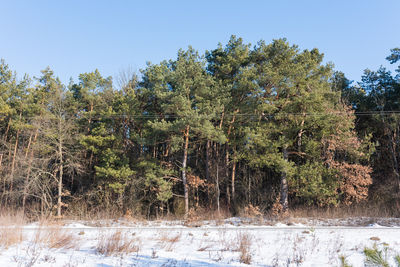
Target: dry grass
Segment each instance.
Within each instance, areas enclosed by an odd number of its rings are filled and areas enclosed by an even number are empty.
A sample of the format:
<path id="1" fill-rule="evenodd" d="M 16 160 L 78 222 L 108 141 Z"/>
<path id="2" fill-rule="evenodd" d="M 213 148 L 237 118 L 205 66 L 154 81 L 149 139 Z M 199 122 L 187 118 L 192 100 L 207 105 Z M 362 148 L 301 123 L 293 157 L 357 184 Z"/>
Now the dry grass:
<path id="1" fill-rule="evenodd" d="M 326 208 L 310 207 L 301 207 L 289 210 L 292 217 L 313 218 L 320 218 L 331 219 L 338 218 L 361 217 L 381 217 L 385 218 L 390 217 L 394 217 L 393 212 L 387 207 L 383 205 L 372 204 L 365 202 L 359 204 L 348 206 L 343 206 Z"/>
<path id="2" fill-rule="evenodd" d="M 19 243 L 23 241 L 24 237 L 22 231 L 22 227 L 25 223 L 24 217 L 22 213 L 16 212 L 15 213 L 9 212 L 0 213 L 0 247 L 7 248 L 11 246 Z"/>
<path id="3" fill-rule="evenodd" d="M 212 249 L 212 245 L 211 244 L 207 244 L 205 245 L 200 245 L 197 251 L 205 251 L 210 249 L 211 247 Z"/>
<path id="4" fill-rule="evenodd" d="M 95 208 L 89 206 L 85 200 L 79 200 L 81 201 L 76 201 L 68 206 L 68 210 L 65 213 L 63 217 L 64 219 L 79 220 L 110 220 L 120 218 L 124 215 L 119 209 L 105 208 L 104 206 L 100 206 Z"/>
<path id="5" fill-rule="evenodd" d="M 96 248 L 97 252 L 106 256 L 114 255 L 119 254 L 127 254 L 135 252 L 136 253 L 138 252 L 140 247 L 136 239 L 129 237 L 127 233 L 123 234 L 120 230 L 112 233 L 104 234 L 105 233 L 100 234 Z"/>
<path id="6" fill-rule="evenodd" d="M 79 250 L 79 238 L 71 233 L 70 231 L 63 229 L 58 225 L 40 225 L 33 238 L 32 242 L 35 244 L 40 244 L 47 247 L 51 249 L 72 249 Z"/>
<path id="7" fill-rule="evenodd" d="M 26 221 L 22 212 L 16 211 L 0 211 L 0 226 L 8 226 L 17 225 L 21 226 L 25 224 L 26 222 Z"/>
<path id="8" fill-rule="evenodd" d="M 163 232 L 160 236 L 159 240 L 160 244 L 161 247 L 167 251 L 172 251 L 177 242 L 181 239 L 182 234 L 181 233 L 177 233 L 176 235 L 169 236 L 167 233 Z"/>
<path id="9" fill-rule="evenodd" d="M 219 246 L 221 251 L 239 251 L 239 247 L 238 246 L 239 244 L 238 240 L 230 238 L 226 231 L 227 230 L 219 230 L 218 233 L 218 238 L 216 241 Z"/>
<path id="10" fill-rule="evenodd" d="M 240 263 L 249 264 L 251 264 L 252 259 L 251 250 L 252 237 L 250 234 L 246 233 L 240 233 L 237 238 L 238 240 L 237 239 L 239 246 L 239 259 Z"/>
<path id="11" fill-rule="evenodd" d="M 61 231 L 51 230 L 53 231 L 49 231 L 49 235 L 51 235 L 48 242 L 49 248 L 54 248 L 61 249 L 59 248 L 72 249 L 79 249 L 79 243 L 77 238 L 71 233 L 64 230 L 65 231 Z"/>
<path id="12" fill-rule="evenodd" d="M 89 206 L 86 200 L 81 200 L 69 204 L 68 209 L 63 215 L 63 219 L 73 220 L 98 221 L 102 221 L 109 220 L 109 221 L 121 219 L 121 218 L 129 222 L 142 222 L 149 219 L 144 215 L 139 212 L 139 208 L 135 210 L 135 209 L 123 211 L 119 208 L 110 206 L 111 207 L 105 207 L 101 205 L 95 207 Z"/>
<path id="13" fill-rule="evenodd" d="M 9 228 L 1 228 L 0 231 L 0 246 L 4 248 L 7 248 L 11 246 L 19 243 L 23 241 L 25 239 L 24 238 L 21 227 L 16 227 L 11 229 Z"/>
<path id="14" fill-rule="evenodd" d="M 209 220 L 221 221 L 227 218 L 230 218 L 232 215 L 227 208 L 221 208 L 219 212 L 217 210 L 213 210 L 199 207 L 196 209 L 191 209 L 185 222 L 186 225 L 191 226 L 197 227 L 202 225 L 202 221 Z"/>
<path id="15" fill-rule="evenodd" d="M 52 262 L 55 258 L 47 254 L 43 255 L 43 252 L 47 251 L 47 248 L 52 249 L 79 249 L 79 239 L 67 230 L 62 229 L 60 225 L 53 222 L 46 222 L 42 221 L 33 236 L 28 247 L 26 249 L 26 256 L 22 261 L 18 261 L 18 266 L 33 266 L 42 258 L 44 262 Z"/>

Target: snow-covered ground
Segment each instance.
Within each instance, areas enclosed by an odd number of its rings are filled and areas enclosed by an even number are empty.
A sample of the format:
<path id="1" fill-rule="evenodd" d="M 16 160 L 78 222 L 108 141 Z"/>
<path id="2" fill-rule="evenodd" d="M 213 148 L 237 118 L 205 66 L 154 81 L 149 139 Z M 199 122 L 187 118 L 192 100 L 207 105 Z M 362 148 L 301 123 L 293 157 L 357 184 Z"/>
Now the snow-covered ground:
<path id="1" fill-rule="evenodd" d="M 246 219 L 232 218 L 224 221 L 209 221 L 189 225 L 178 222 L 137 222 L 115 221 L 89 222 L 73 221 L 65 222 L 61 225 L 40 225 L 36 223 L 25 225 L 20 228 L 8 227 L 0 229 L 4 236 L 4 232 L 15 233 L 21 233 L 23 237 L 20 242 L 15 242 L 7 248 L 3 246 L 0 250 L 0 266 L 249 266 L 245 261 L 252 266 L 340 266 L 339 257 L 344 257 L 351 266 L 364 266 L 364 248 L 378 248 L 391 265 L 395 266 L 394 256 L 400 254 L 400 226 L 384 226 L 374 221 L 368 225 L 358 226 L 330 226 L 310 221 L 306 223 L 252 223 Z M 117 236 L 119 240 L 120 252 L 107 252 L 106 243 Z M 57 243 L 57 239 L 65 241 Z"/>

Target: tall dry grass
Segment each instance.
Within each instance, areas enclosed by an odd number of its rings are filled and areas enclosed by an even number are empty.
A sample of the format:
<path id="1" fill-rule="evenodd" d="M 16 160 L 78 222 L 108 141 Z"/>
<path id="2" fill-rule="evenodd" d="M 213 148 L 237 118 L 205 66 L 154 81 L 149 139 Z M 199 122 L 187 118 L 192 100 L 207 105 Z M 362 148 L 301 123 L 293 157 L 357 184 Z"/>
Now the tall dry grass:
<path id="1" fill-rule="evenodd" d="M 174 235 L 167 235 L 169 234 L 164 232 L 160 235 L 159 239 L 159 243 L 161 247 L 167 251 L 173 251 L 173 250 L 175 246 L 180 240 L 182 236 L 182 232 L 181 234 L 180 232 Z"/>
<path id="2" fill-rule="evenodd" d="M 22 232 L 22 227 L 25 223 L 24 215 L 20 212 L 12 212 L 6 211 L 4 212 L 0 212 L 0 247 L 7 248 L 16 244 L 21 243 L 24 239 L 23 230 Z"/>
<path id="3" fill-rule="evenodd" d="M 101 233 L 98 238 L 98 242 L 96 246 L 96 251 L 100 254 L 107 256 L 122 254 L 136 253 L 140 250 L 139 240 L 132 237 L 127 233 L 123 233 L 119 230 L 114 232 L 108 233 Z"/>
<path id="4" fill-rule="evenodd" d="M 76 235 L 75 235 L 70 231 L 62 228 L 61 223 L 56 221 L 41 221 L 38 228 L 35 233 L 32 239 L 32 243 L 41 245 L 47 247 L 51 249 L 72 249 L 79 250 L 79 244 L 80 238 Z"/>
<path id="5" fill-rule="evenodd" d="M 315 207 L 300 207 L 294 208 L 290 210 L 290 214 L 292 217 L 313 218 L 321 218 L 330 219 L 339 218 L 362 217 L 381 217 L 385 218 L 390 217 L 396 217 L 391 208 L 383 205 L 373 204 L 366 202 L 361 203 L 349 206 L 343 206 L 323 208 Z"/>
<path id="6" fill-rule="evenodd" d="M 237 239 L 239 246 L 239 259 L 240 263 L 249 264 L 251 264 L 252 260 L 251 248 L 252 240 L 253 239 L 251 235 L 247 233 L 239 233 Z"/>

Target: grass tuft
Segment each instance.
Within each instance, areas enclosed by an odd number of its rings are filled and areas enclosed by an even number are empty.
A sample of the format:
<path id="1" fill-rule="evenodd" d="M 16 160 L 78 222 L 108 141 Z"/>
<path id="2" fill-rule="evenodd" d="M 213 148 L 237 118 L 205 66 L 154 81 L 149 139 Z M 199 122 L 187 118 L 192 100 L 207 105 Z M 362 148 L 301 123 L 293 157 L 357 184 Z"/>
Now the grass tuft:
<path id="1" fill-rule="evenodd" d="M 23 241 L 24 237 L 22 231 L 22 226 L 25 222 L 24 218 L 22 213 L 12 213 L 6 212 L 8 213 L 0 213 L 0 247 L 7 248 Z"/>
<path id="2" fill-rule="evenodd" d="M 40 244 L 47 247 L 51 249 L 72 249 L 79 250 L 79 239 L 69 231 L 61 228 L 61 226 L 57 226 L 45 225 L 41 224 L 36 233 L 32 242 L 36 244 Z"/>
<path id="3" fill-rule="evenodd" d="M 100 254 L 107 256 L 122 254 L 127 254 L 135 252 L 136 253 L 138 252 L 140 247 L 136 244 L 136 240 L 128 236 L 128 234 L 124 234 L 119 230 L 113 233 L 105 234 L 100 234 L 96 248 L 96 251 Z"/>
<path id="4" fill-rule="evenodd" d="M 161 247 L 165 249 L 167 251 L 172 251 L 177 242 L 181 239 L 182 234 L 180 233 L 175 234 L 177 235 L 169 236 L 168 234 L 164 233 L 162 233 L 159 239 Z"/>
<path id="5" fill-rule="evenodd" d="M 251 247 L 252 237 L 247 233 L 241 233 L 238 235 L 239 251 L 240 252 L 239 259 L 240 263 L 249 264 L 251 264 L 252 258 L 251 251 Z"/>

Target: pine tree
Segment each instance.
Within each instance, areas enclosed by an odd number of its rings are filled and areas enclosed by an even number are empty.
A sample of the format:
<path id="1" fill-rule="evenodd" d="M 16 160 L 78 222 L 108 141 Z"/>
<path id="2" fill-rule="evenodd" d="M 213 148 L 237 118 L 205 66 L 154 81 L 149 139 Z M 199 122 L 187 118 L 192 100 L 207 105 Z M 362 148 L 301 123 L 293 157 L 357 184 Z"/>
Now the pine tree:
<path id="1" fill-rule="evenodd" d="M 337 166 L 330 165 L 327 154 L 326 143 L 338 136 L 341 141 L 355 139 L 352 150 L 360 150 L 361 144 L 353 132 L 354 124 L 354 116 L 348 113 L 346 107 L 340 103 L 340 94 L 331 90 L 331 86 L 328 81 L 331 76 L 331 66 L 321 64 L 323 57 L 317 49 L 300 51 L 296 46 L 290 46 L 285 39 L 275 40 L 268 45 L 260 41 L 253 54 L 253 59 L 258 73 L 257 82 L 260 89 L 257 95 L 260 99 L 259 111 L 262 115 L 262 120 L 254 125 L 254 129 L 249 131 L 249 153 L 251 162 L 257 166 L 268 166 L 281 175 L 280 180 L 279 201 L 278 210 L 284 213 L 288 212 L 289 194 L 306 202 L 321 205 L 336 204 L 338 193 L 344 194 L 348 193 L 340 185 L 345 183 L 349 175 Z M 371 182 L 369 169 L 362 168 L 364 177 L 358 177 L 358 184 L 361 188 L 359 199 L 365 198 L 365 192 Z M 352 154 L 351 163 L 358 164 L 363 152 L 353 153 L 348 148 L 342 148 L 344 154 Z M 333 148 L 336 154 L 340 148 Z"/>
<path id="2" fill-rule="evenodd" d="M 218 102 L 212 102 L 214 90 L 213 89 L 213 80 L 207 74 L 204 67 L 204 64 L 196 51 L 190 47 L 187 51 L 180 50 L 176 61 L 164 62 L 159 66 L 150 66 L 145 78 L 146 84 L 152 86 L 146 90 L 151 90 L 159 104 L 158 108 L 160 112 L 157 116 L 159 119 L 150 124 L 154 130 L 163 132 L 169 137 L 168 146 L 171 146 L 171 151 L 181 151 L 181 176 L 183 187 L 185 205 L 185 216 L 187 216 L 189 211 L 189 191 L 187 178 L 188 168 L 188 156 L 190 149 L 190 139 L 196 137 L 217 140 L 222 143 L 225 141 L 223 136 L 216 128 L 212 122 L 218 111 Z"/>
<path id="3" fill-rule="evenodd" d="M 246 117 L 241 117 L 240 113 L 246 114 L 253 112 L 253 105 L 245 102 L 248 100 L 247 95 L 252 89 L 253 70 L 247 66 L 250 64 L 250 45 L 244 43 L 242 39 L 233 35 L 224 48 L 220 43 L 218 48 L 206 53 L 206 57 L 208 62 L 207 69 L 216 79 L 218 90 L 218 94 L 222 107 L 222 113 L 219 122 L 227 138 L 224 149 L 219 154 L 224 157 L 224 162 L 227 206 L 233 208 L 233 213 L 237 212 L 235 191 L 236 168 L 243 135 L 241 131 L 246 123 Z"/>

